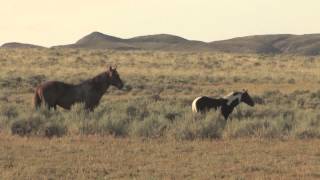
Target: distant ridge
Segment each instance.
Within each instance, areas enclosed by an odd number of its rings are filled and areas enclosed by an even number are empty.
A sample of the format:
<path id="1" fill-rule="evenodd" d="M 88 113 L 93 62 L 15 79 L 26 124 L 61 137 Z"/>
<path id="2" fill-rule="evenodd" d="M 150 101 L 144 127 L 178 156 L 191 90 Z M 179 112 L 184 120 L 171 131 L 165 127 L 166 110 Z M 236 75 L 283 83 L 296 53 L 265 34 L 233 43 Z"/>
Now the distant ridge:
<path id="1" fill-rule="evenodd" d="M 54 48 L 78 48 L 101 49 L 109 49 L 132 50 L 179 50 L 177 51 L 185 50 L 189 50 L 200 49 L 199 47 L 202 45 L 206 45 L 206 43 L 198 41 L 192 41 L 185 39 L 181 37 L 168 34 L 161 34 L 141 36 L 135 37 L 128 39 L 124 39 L 108 35 L 98 32 L 93 32 L 76 41 L 74 44 L 58 46 L 54 46 Z"/>
<path id="2" fill-rule="evenodd" d="M 314 34 L 298 35 L 286 34 L 264 35 L 257 35 L 234 38 L 226 40 L 209 42 L 210 43 L 190 40 L 178 36 L 167 34 L 160 34 L 141 36 L 125 39 L 120 38 L 108 35 L 98 32 L 94 32 L 85 36 L 72 45 L 56 46 L 62 48 L 100 48 L 130 50 L 151 50 L 174 51 L 211 51 L 237 53 L 252 53 L 275 54 L 285 53 L 289 54 L 312 55 L 320 55 L 320 34 Z"/>
<path id="3" fill-rule="evenodd" d="M 184 39 L 186 38 L 168 34 L 160 34 L 141 36 L 125 39 L 104 34 L 100 32 L 93 32 L 78 40 L 74 44 L 54 46 L 53 48 L 75 48 L 98 49 L 134 50 L 149 50 L 172 51 L 210 51 L 219 52 L 242 53 L 251 53 L 274 54 L 286 54 L 309 55 L 320 55 L 320 34 L 311 34 L 299 35 L 285 34 L 263 35 L 259 35 L 240 37 L 220 41 L 206 42 Z M 18 48 L 23 47 L 23 48 L 30 47 L 41 47 L 41 46 L 19 43 L 7 43 L 1 46 L 2 47 Z"/>
<path id="4" fill-rule="evenodd" d="M 171 43 L 178 43 L 187 42 L 188 40 L 178 36 L 167 34 L 158 34 L 154 35 L 150 35 L 134 37 L 130 39 L 128 39 L 128 41 L 133 42 L 154 42 Z"/>
<path id="5" fill-rule="evenodd" d="M 6 43 L 1 46 L 0 47 L 1 48 L 44 48 L 46 47 L 36 45 L 23 43 L 13 42 L 8 42 L 10 43 Z"/>
<path id="6" fill-rule="evenodd" d="M 222 41 L 217 41 L 209 43 L 210 49 L 226 52 L 253 53 L 271 53 L 275 54 L 280 53 L 292 54 L 309 55 L 320 55 L 320 34 L 293 35 L 287 34 L 280 34 L 276 35 L 263 35 L 251 36 L 236 38 L 231 39 Z"/>

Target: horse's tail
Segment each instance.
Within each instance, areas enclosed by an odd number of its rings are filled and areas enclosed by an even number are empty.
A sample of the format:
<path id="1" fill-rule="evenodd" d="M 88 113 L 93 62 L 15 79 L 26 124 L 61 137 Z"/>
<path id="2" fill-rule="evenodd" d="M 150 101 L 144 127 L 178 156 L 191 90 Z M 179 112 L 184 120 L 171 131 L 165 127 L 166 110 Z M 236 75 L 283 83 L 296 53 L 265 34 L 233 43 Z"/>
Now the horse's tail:
<path id="1" fill-rule="evenodd" d="M 37 109 L 41 106 L 41 98 L 39 94 L 38 87 L 35 91 L 33 101 L 34 108 Z"/>

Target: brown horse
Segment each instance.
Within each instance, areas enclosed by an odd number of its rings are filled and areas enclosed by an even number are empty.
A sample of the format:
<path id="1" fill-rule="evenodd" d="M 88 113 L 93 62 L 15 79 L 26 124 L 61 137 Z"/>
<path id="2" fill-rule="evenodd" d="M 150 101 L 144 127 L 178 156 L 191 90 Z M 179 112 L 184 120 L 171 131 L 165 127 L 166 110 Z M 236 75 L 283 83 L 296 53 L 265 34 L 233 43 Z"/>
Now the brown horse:
<path id="1" fill-rule="evenodd" d="M 35 91 L 34 99 L 34 104 L 35 108 L 39 108 L 42 102 L 49 109 L 53 108 L 56 109 L 57 105 L 65 109 L 70 109 L 73 104 L 79 102 L 84 103 L 86 109 L 93 111 L 96 106 L 98 105 L 100 100 L 110 85 L 116 86 L 119 90 L 123 87 L 123 83 L 116 69 L 110 66 L 107 71 L 101 73 L 96 76 L 81 83 L 75 85 L 62 82 L 58 81 L 52 81 L 46 82 L 38 86 Z"/>

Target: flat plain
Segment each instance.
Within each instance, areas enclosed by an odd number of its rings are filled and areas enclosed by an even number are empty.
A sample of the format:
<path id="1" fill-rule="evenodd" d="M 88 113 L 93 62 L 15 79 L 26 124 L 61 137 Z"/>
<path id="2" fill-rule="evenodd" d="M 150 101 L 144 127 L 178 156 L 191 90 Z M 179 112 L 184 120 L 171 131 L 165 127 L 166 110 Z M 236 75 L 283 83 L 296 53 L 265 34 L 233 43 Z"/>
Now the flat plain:
<path id="1" fill-rule="evenodd" d="M 0 55 L 0 179 L 215 179 L 316 179 L 320 177 L 320 140 L 320 56 L 236 54 L 201 52 L 124 51 L 72 49 L 9 49 L 1 48 Z M 57 111 L 40 110 L 35 112 L 32 105 L 33 89 L 40 83 L 47 80 L 58 80 L 70 83 L 78 83 L 106 70 L 109 65 L 117 65 L 119 74 L 125 82 L 125 87 L 121 90 L 110 88 L 95 111 L 91 113 L 84 111 L 81 104 L 75 105 L 70 112 L 59 108 Z M 201 95 L 216 97 L 225 95 L 232 91 L 239 91 L 247 88 L 257 104 L 251 108 L 242 103 L 232 114 L 230 121 L 225 122 L 217 112 L 211 112 L 206 115 L 195 115 L 191 113 L 191 101 Z M 18 135 L 12 134 L 14 124 L 27 129 L 26 133 Z M 47 138 L 46 129 L 54 129 L 52 138 Z"/>

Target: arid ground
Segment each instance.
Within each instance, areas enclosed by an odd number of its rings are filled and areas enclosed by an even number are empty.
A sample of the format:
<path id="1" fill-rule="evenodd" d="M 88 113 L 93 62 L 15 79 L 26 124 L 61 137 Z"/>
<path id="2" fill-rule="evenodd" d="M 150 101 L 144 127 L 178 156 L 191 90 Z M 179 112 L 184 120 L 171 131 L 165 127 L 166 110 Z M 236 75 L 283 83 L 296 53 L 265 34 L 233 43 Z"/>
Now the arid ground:
<path id="1" fill-rule="evenodd" d="M 236 54 L 201 52 L 124 51 L 72 49 L 9 49 L 1 48 L 0 56 L 0 179 L 224 179 L 320 179 L 320 56 Z M 121 77 L 125 83 L 125 87 L 121 90 L 111 87 L 93 113 L 85 111 L 82 104 L 76 104 L 69 112 L 60 108 L 56 111 L 49 111 L 44 108 L 36 111 L 32 105 L 32 98 L 35 87 L 42 82 L 49 80 L 58 80 L 70 83 L 78 83 L 103 71 L 110 65 L 116 64 Z M 225 122 L 218 112 L 210 112 L 206 115 L 192 114 L 191 109 L 192 100 L 201 95 L 216 97 L 247 88 L 257 105 L 250 107 L 242 104 L 235 109 L 229 121 Z M 15 131 L 19 126 L 20 132 Z"/>

